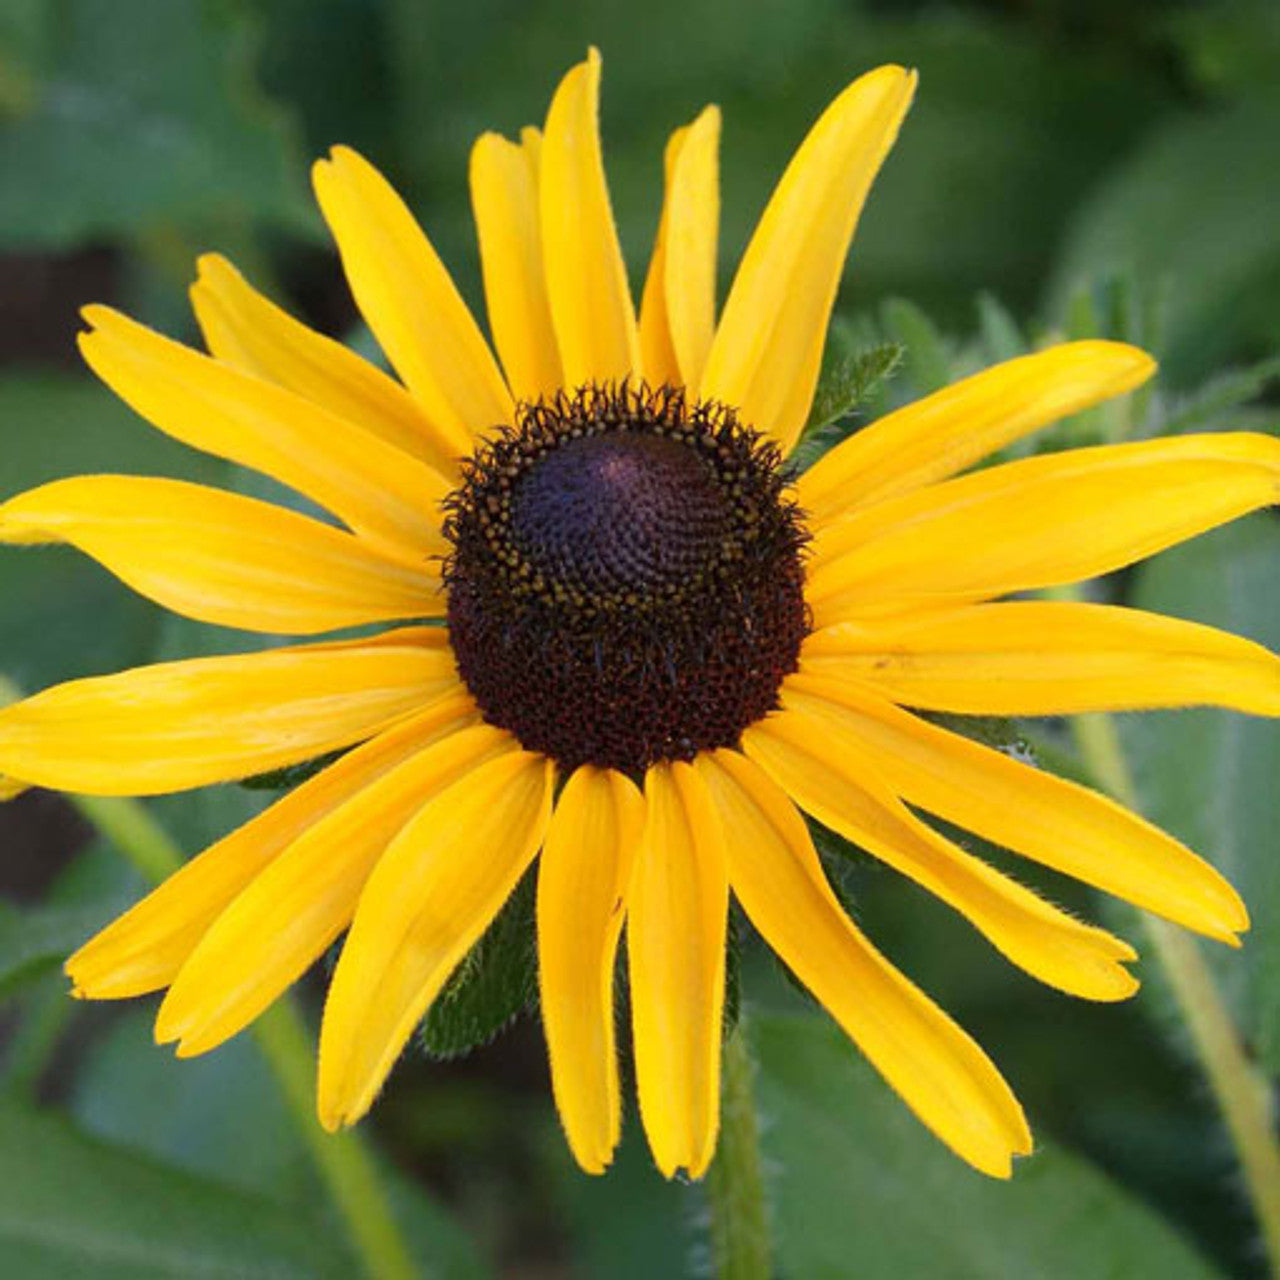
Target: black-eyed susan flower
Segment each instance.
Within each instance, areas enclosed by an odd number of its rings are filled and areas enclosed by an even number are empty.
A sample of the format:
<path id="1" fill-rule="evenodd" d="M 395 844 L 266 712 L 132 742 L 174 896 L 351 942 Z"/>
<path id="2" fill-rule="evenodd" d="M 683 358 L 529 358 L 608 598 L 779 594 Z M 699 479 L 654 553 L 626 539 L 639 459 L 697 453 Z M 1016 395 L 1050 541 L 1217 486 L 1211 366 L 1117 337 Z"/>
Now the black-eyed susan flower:
<path id="1" fill-rule="evenodd" d="M 56 481 L 0 505 L 0 539 L 74 544 L 161 605 L 204 622 L 298 637 L 395 622 L 386 633 L 154 666 L 58 686 L 0 712 L 0 782 L 102 794 L 156 794 L 231 780 L 342 750 L 337 760 L 199 856 L 73 956 L 67 967 L 80 996 L 111 999 L 167 988 L 156 1036 L 196 1055 L 238 1033 L 348 929 L 328 994 L 319 1053 L 319 1118 L 331 1129 L 363 1116 L 423 1013 L 536 858 L 541 997 L 556 1099 L 574 1155 L 591 1172 L 608 1164 L 620 1130 L 612 981 L 625 923 L 639 1108 L 658 1167 L 701 1175 L 715 1143 L 729 894 L 928 1127 L 978 1169 L 1003 1177 L 1031 1141 L 1018 1102 L 978 1046 L 877 951 L 836 903 L 801 815 L 806 812 L 945 900 L 1013 962 L 1059 990 L 1104 1001 L 1133 992 L 1128 944 L 1057 909 L 924 823 L 918 809 L 1228 943 L 1248 921 L 1233 889 L 1182 845 L 1101 796 L 941 728 L 916 711 L 1029 715 L 1201 703 L 1280 714 L 1280 662 L 1260 647 L 1211 629 L 1128 609 L 1007 597 L 1106 573 L 1277 499 L 1280 441 L 1240 433 L 1087 448 L 959 474 L 1029 431 L 1139 385 L 1154 369 L 1142 351 L 1102 341 L 1060 345 L 969 378 L 867 426 L 794 481 L 784 462 L 807 419 L 843 261 L 866 194 L 910 104 L 915 76 L 887 66 L 856 80 L 819 119 L 779 182 L 716 317 L 718 112 L 711 107 L 670 140 L 664 209 L 637 319 L 606 190 L 597 125 L 599 59 L 593 52 L 557 89 L 543 130 L 477 141 L 470 173 L 494 355 L 411 213 L 369 163 L 342 147 L 315 167 L 315 187 L 357 301 L 399 379 L 289 318 L 218 257 L 203 259 L 192 297 L 210 355 L 183 347 L 104 307 L 87 308 L 82 352 L 99 377 L 163 432 L 289 485 L 332 519 L 169 479 L 98 475 Z"/>

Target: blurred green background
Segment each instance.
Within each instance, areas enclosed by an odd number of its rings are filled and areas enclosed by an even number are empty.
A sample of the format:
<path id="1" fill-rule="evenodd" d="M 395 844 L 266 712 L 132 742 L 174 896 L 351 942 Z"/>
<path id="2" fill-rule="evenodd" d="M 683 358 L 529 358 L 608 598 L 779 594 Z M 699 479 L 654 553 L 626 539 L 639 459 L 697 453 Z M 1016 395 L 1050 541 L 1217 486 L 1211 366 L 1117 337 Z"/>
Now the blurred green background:
<path id="1" fill-rule="evenodd" d="M 358 146 L 399 183 L 473 303 L 479 278 L 465 179 L 473 136 L 540 120 L 557 77 L 593 42 L 605 53 L 604 132 L 614 200 L 636 287 L 657 218 L 664 136 L 710 100 L 724 106 L 722 277 L 726 282 L 771 186 L 814 115 L 858 72 L 889 59 L 921 69 L 920 96 L 864 216 L 840 303 L 839 350 L 901 341 L 906 363 L 864 413 L 1057 334 L 1135 337 L 1162 357 L 1160 386 L 1125 419 L 1138 433 L 1247 426 L 1274 430 L 1280 292 L 1280 4 L 1083 0 L 647 0 L 470 0 L 0 0 L 0 498 L 56 475 L 112 469 L 246 483 L 151 431 L 87 376 L 73 350 L 79 305 L 107 300 L 178 336 L 195 336 L 185 297 L 199 251 L 221 249 L 298 314 L 369 349 L 308 190 L 308 162 L 336 141 Z M 1088 1006 L 1036 987 L 918 890 L 840 853 L 842 886 L 870 935 L 987 1046 L 1027 1104 L 1042 1150 L 1007 1186 L 985 1183 L 932 1142 L 748 937 L 742 965 L 781 1274 L 810 1277 L 1257 1277 L 1267 1270 L 1230 1146 L 1150 959 L 1141 997 L 1121 1007 Z M 348 1276 L 358 1273 L 347 1231 L 322 1189 L 312 1155 L 253 1036 L 184 1065 L 151 1044 L 152 999 L 109 1008 L 72 1005 L 56 966 L 66 952 L 143 891 L 143 882 L 80 811 L 38 792 L 0 808 L 0 1271 L 6 1277 Z M 557 1134 L 537 1017 L 526 1014 L 466 1058 L 405 1060 L 362 1134 L 421 1275 L 640 1278 L 707 1274 L 707 1208 L 703 1188 L 663 1183 L 649 1165 L 632 1108 L 618 1168 L 603 1180 L 579 1175 Z M 1280 1074 L 1280 736 L 1273 726 L 1207 711 L 1126 718 L 1123 728 L 1147 811 L 1216 861 L 1243 891 L 1256 922 L 1244 952 L 1211 957 L 1247 1047 L 1273 1083 Z M 255 643 L 167 618 L 73 552 L 0 554 L 0 672 L 24 688 L 149 660 Z M 1107 597 L 1225 626 L 1280 648 L 1280 526 L 1261 514 L 1101 586 Z M 261 806 L 262 793 L 230 787 L 152 807 L 189 854 Z M 1017 873 L 1143 943 L 1134 914 L 1018 864 Z M 1106 414 L 1069 424 L 1057 441 L 1106 437 L 1117 425 Z M 303 983 L 300 1005 L 314 1028 L 324 974 Z M 1050 726 L 1035 732 L 1070 769 L 1069 742 Z"/>

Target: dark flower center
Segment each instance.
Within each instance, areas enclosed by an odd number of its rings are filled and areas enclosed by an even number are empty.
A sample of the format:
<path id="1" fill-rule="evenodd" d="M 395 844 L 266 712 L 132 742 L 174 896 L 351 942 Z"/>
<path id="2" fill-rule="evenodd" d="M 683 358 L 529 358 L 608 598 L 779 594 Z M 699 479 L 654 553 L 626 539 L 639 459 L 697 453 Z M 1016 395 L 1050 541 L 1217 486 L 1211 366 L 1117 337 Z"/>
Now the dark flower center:
<path id="1" fill-rule="evenodd" d="M 779 685 L 795 667 L 807 626 L 801 554 L 806 535 L 780 468 L 778 451 L 721 405 L 688 402 L 681 391 L 625 386 L 590 387 L 520 409 L 515 427 L 503 429 L 464 466 L 464 483 L 450 496 L 445 530 L 454 548 L 446 568 L 451 638 L 461 674 L 487 720 L 512 732 L 527 749 L 550 755 L 568 770 L 588 762 L 637 774 L 659 760 L 691 759 L 700 751 L 736 744 L 743 729 L 776 707 Z"/>

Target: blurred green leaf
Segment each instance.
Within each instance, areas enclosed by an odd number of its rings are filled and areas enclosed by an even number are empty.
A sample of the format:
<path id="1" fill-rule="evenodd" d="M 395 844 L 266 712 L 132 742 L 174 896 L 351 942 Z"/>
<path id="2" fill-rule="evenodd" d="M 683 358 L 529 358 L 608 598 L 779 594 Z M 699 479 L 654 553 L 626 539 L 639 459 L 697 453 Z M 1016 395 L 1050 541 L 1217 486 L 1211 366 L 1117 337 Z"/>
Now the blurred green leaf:
<path id="1" fill-rule="evenodd" d="M 1208 1280 L 1218 1274 L 1146 1206 L 1083 1161 L 1046 1147 L 1017 1166 L 1011 1183 L 990 1180 L 968 1168 L 926 1131 L 828 1020 L 808 1016 L 758 1015 L 750 1023 L 758 1063 L 757 1096 L 763 1112 L 765 1155 L 779 1164 L 772 1181 L 779 1258 L 787 1274 L 811 1280 L 841 1280 L 855 1272 L 861 1280 L 905 1280 L 938 1276 L 1020 1280 L 1061 1280 L 1065 1277 L 1123 1276 L 1128 1280 Z"/>
<path id="2" fill-rule="evenodd" d="M 228 1280 L 317 1280 L 352 1276 L 352 1265 L 342 1241 L 322 1228 L 311 1213 L 274 1204 L 164 1166 L 132 1152 L 85 1138 L 59 1119 L 0 1100 L 0 1250 L 6 1274 L 24 1280 L 190 1280 L 195 1276 Z"/>
<path id="3" fill-rule="evenodd" d="M 0 185 L 0 238 L 7 247 L 71 248 L 100 236 L 132 235 L 169 223 L 206 227 L 237 224 L 253 218 L 302 234 L 318 224 L 306 193 L 303 167 L 287 117 L 257 90 L 252 73 L 253 31 L 244 7 L 189 0 L 70 0 L 43 8 L 44 79 L 25 90 L 26 105 L 0 137 L 0 171 L 23 178 Z M 38 43 L 27 30 L 24 45 Z"/>
<path id="4" fill-rule="evenodd" d="M 1221 869 L 1243 895 L 1254 921 L 1240 952 L 1206 943 L 1205 952 L 1249 1042 L 1269 1072 L 1280 1076 L 1280 859 L 1276 855 L 1276 833 L 1280 827 L 1280 732 L 1274 722 L 1210 708 L 1125 718 L 1122 727 L 1146 815 L 1174 833 Z M 1270 515 L 1256 515 L 1149 561 L 1139 572 L 1130 603 L 1137 606 L 1218 626 L 1280 650 L 1280 593 L 1276 589 L 1280 552 L 1280 522 Z"/>
<path id="5" fill-rule="evenodd" d="M 995 295 L 984 291 L 979 294 L 976 303 L 981 334 L 988 362 L 995 363 L 1010 360 L 1026 352 L 1029 345 L 1016 319 L 1008 309 Z"/>
<path id="6" fill-rule="evenodd" d="M 1174 434 L 1200 430 L 1221 430 L 1228 426 L 1235 411 L 1256 400 L 1270 384 L 1280 381 L 1280 354 L 1245 368 L 1228 371 L 1218 375 L 1174 407 L 1161 425 L 1160 434 Z M 1268 414 L 1273 420 L 1280 415 Z"/>
<path id="7" fill-rule="evenodd" d="M 134 593 L 83 555 L 70 548 L 0 548 L 0 649 L 6 674 L 28 689 L 71 676 L 97 674 L 137 664 L 149 655 L 163 615 L 160 610 Z M 225 464 L 184 447 L 142 422 L 104 387 L 88 378 L 48 374 L 13 375 L 0 378 L 0 499 L 49 480 L 77 473 L 124 472 L 163 474 L 194 480 L 215 480 L 225 474 Z"/>
<path id="8" fill-rule="evenodd" d="M 115 903 L 92 902 L 69 905 L 41 905 L 18 908 L 0 902 L 0 997 L 6 996 L 58 966 L 120 909 L 127 905 L 123 900 Z"/>
<path id="9" fill-rule="evenodd" d="M 493 1039 L 536 995 L 535 887 L 536 869 L 528 872 L 493 923 L 455 971 L 431 1007 L 419 1030 L 418 1042 L 429 1056 L 442 1059 L 457 1057 Z"/>
<path id="10" fill-rule="evenodd" d="M 1224 3 L 1168 6 L 1160 24 L 1176 47 L 1188 74 L 1206 90 L 1214 93 L 1237 92 L 1246 87 L 1274 88 L 1276 65 L 1280 58 L 1280 8 L 1271 0 L 1228 0 Z"/>
<path id="11" fill-rule="evenodd" d="M 902 298 L 890 298 L 881 305 L 884 329 L 904 347 L 906 370 L 918 395 L 930 394 L 948 384 L 953 378 L 952 358 L 943 335 L 931 317 L 918 304 Z"/>
<path id="12" fill-rule="evenodd" d="M 257 1049 L 248 1037 L 238 1037 L 215 1051 L 190 1060 L 176 1060 L 170 1047 L 156 1045 L 152 1033 L 153 1009 L 130 1009 L 102 1038 L 76 1078 L 69 1109 L 85 1133 L 100 1140 L 133 1147 L 168 1166 L 281 1201 L 301 1200 L 312 1187 L 305 1151 L 279 1100 L 279 1091 Z"/>
<path id="13" fill-rule="evenodd" d="M 690 1209 L 699 1192 L 661 1176 L 654 1166 L 635 1108 L 624 1119 L 622 1142 L 605 1177 L 584 1175 L 568 1155 L 558 1126 L 546 1133 L 545 1154 L 546 1179 L 564 1217 L 572 1246 L 572 1260 L 568 1274 L 575 1280 L 653 1280 L 705 1274 L 705 1269 L 692 1265 L 701 1228 Z"/>
<path id="14" fill-rule="evenodd" d="M 1174 282 L 1168 296 L 1163 357 L 1167 373 L 1181 386 L 1202 377 L 1241 348 L 1263 352 L 1275 344 L 1275 298 L 1280 284 L 1280 247 L 1273 211 L 1280 203 L 1280 167 L 1275 162 L 1275 140 L 1280 134 L 1280 96 L 1261 96 L 1206 115 L 1181 119 L 1164 126 L 1085 201 L 1076 214 L 1051 289 L 1051 309 L 1060 313 L 1080 282 L 1105 272 L 1128 273 L 1149 281 L 1171 272 Z"/>

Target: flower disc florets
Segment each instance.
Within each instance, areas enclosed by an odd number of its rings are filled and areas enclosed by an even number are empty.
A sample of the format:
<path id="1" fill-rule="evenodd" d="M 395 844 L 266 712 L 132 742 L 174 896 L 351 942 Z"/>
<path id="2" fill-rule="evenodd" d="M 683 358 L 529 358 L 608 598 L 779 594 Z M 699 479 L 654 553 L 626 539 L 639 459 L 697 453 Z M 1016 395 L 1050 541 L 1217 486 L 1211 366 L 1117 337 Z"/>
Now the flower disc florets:
<path id="1" fill-rule="evenodd" d="M 794 669 L 807 627 L 801 552 L 806 537 L 799 511 L 789 496 L 777 448 L 717 403 L 690 403 L 681 390 L 627 385 L 588 387 L 520 408 L 515 426 L 503 429 L 464 466 L 464 482 L 449 498 L 445 531 L 454 548 L 446 567 L 451 638 L 462 676 L 488 721 L 510 730 L 527 749 L 544 753 L 570 769 L 587 762 L 637 774 L 659 760 L 691 759 L 700 751 L 736 744 L 742 730 L 774 708 L 781 680 Z"/>

